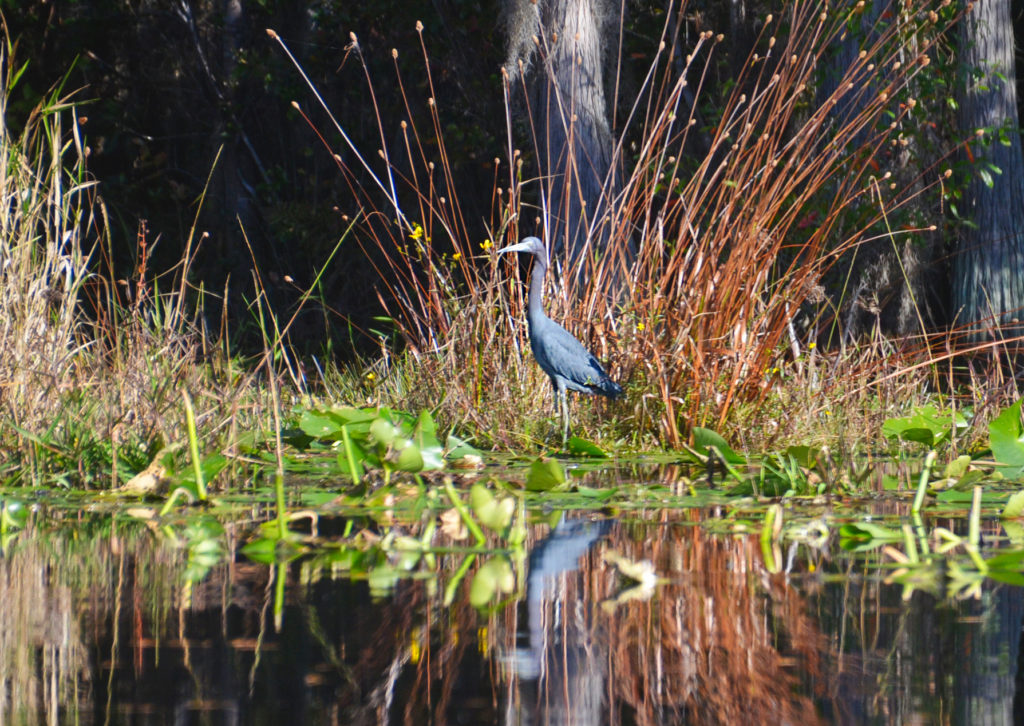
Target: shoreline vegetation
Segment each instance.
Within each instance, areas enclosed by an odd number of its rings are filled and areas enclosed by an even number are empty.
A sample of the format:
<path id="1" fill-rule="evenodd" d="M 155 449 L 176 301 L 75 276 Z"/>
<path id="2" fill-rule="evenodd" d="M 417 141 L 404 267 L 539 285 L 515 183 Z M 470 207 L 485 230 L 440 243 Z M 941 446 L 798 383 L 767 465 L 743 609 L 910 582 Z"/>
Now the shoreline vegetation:
<path id="1" fill-rule="evenodd" d="M 699 87 L 701 54 L 712 54 L 723 37 L 703 32 L 679 74 L 656 75 L 671 59 L 659 56 L 633 112 L 644 146 L 616 150 L 626 175 L 604 234 L 609 246 L 585 255 L 548 290 L 550 314 L 588 343 L 626 390 L 623 402 L 573 400 L 577 439 L 615 453 L 693 447 L 695 430 L 721 431 L 741 452 L 827 446 L 845 461 L 887 445 L 882 423 L 923 408 L 964 421 L 944 443 L 952 459 L 984 440 L 988 424 L 1018 396 L 1009 368 L 1017 342 L 969 343 L 962 330 L 930 330 L 921 319 L 918 335 L 896 339 L 875 331 L 856 340 L 843 333 L 840 309 L 821 287 L 849 284 L 859 248 L 882 237 L 899 253 L 907 240 L 936 231 L 951 158 L 942 155 L 919 176 L 905 180 L 891 150 L 905 148 L 922 102 L 915 97 L 944 28 L 916 29 L 913 48 L 901 42 L 908 29 L 895 23 L 851 64 L 829 95 L 814 85 L 822 63 L 850 19 L 797 13 L 765 23 L 759 46 L 770 53 L 750 59 L 709 135 L 710 152 L 694 164 L 681 158 L 697 121 L 679 114 L 685 79 Z M 0 96 L 3 213 L 0 358 L 3 452 L 0 456 L 4 484 L 115 490 L 160 462 L 201 482 L 200 458 L 223 457 L 219 470 L 241 476 L 258 452 L 270 453 L 283 477 L 282 448 L 304 415 L 336 405 L 410 411 L 409 428 L 420 411 L 476 450 L 546 451 L 557 439 L 547 380 L 532 358 L 526 337 L 522 272 L 494 255 L 497 248 L 535 230 L 542 216 L 522 153 L 512 142 L 494 161 L 493 204 L 485 235 L 461 215 L 458 181 L 445 156 L 441 102 L 429 102 L 429 124 L 400 123 L 400 148 L 382 148 L 380 165 L 335 154 L 339 173 L 351 177 L 354 199 L 343 234 L 320 268 L 326 271 L 344 242 L 364 249 L 380 275 L 378 296 L 394 334 L 375 355 L 343 363 L 297 353 L 289 336 L 298 310 L 279 316 L 268 305 L 261 269 L 252 273 L 258 294 L 244 303 L 264 345 L 257 356 L 235 353 L 227 302 L 233 291 L 208 289 L 190 273 L 206 235 L 196 225 L 189 231 L 178 266 L 156 276 L 146 266 L 156 242 L 140 219 L 133 274 L 116 275 L 101 186 L 87 171 L 88 141 L 73 94 L 59 85 L 14 129 L 6 109 L 22 70 L 8 41 L 2 58 L 4 88 Z M 865 79 L 876 66 L 886 68 L 885 91 Z M 301 297 L 299 310 L 317 295 L 318 277 Z M 504 76 L 506 102 L 517 79 Z"/>

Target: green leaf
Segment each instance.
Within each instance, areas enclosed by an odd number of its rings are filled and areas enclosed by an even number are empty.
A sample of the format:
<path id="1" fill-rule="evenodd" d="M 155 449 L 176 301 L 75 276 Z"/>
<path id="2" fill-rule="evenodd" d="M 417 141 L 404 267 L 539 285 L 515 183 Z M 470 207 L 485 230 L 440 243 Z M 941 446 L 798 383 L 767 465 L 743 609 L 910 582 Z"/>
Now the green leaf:
<path id="1" fill-rule="evenodd" d="M 480 523 L 492 530 L 500 534 L 504 532 L 511 522 L 515 509 L 515 500 L 511 497 L 505 497 L 499 500 L 483 485 L 476 483 L 471 488 L 469 497 L 471 509 Z"/>
<path id="2" fill-rule="evenodd" d="M 896 491 L 900 489 L 900 480 L 898 477 L 888 474 L 883 473 L 881 482 L 883 491 Z"/>
<path id="3" fill-rule="evenodd" d="M 227 458 L 221 454 L 211 454 L 203 459 L 201 463 L 201 469 L 205 482 L 209 483 L 213 479 L 222 471 L 226 468 L 229 462 Z"/>
<path id="4" fill-rule="evenodd" d="M 546 491 L 564 487 L 566 480 L 566 475 L 560 463 L 556 460 L 542 457 L 532 462 L 526 483 L 526 489 L 530 491 Z"/>
<path id="5" fill-rule="evenodd" d="M 396 466 L 399 470 L 414 473 L 424 470 L 424 458 L 420 449 L 417 445 L 411 442 L 408 442 L 399 452 L 396 462 Z"/>
<path id="6" fill-rule="evenodd" d="M 820 448 L 804 445 L 795 445 L 787 447 L 785 454 L 793 459 L 798 465 L 810 469 L 817 465 L 817 458 L 820 452 Z"/>
<path id="7" fill-rule="evenodd" d="M 972 460 L 969 455 L 961 455 L 952 461 L 945 467 L 944 474 L 944 478 L 954 478 L 959 479 L 965 475 Z"/>
<path id="8" fill-rule="evenodd" d="M 581 485 L 577 485 L 575 491 L 582 497 L 602 501 L 606 500 L 614 496 L 620 490 L 616 487 L 608 488 L 593 488 Z"/>
<path id="9" fill-rule="evenodd" d="M 444 468 L 444 452 L 436 434 L 436 426 L 428 411 L 424 409 L 419 416 L 413 435 L 414 440 L 420 451 L 423 461 L 422 470 L 439 470 Z"/>
<path id="10" fill-rule="evenodd" d="M 386 446 L 391 445 L 397 437 L 401 435 L 401 430 L 389 420 L 382 417 L 377 417 L 370 425 L 369 431 L 372 437 L 378 442 Z"/>
<path id="11" fill-rule="evenodd" d="M 329 412 L 349 427 L 350 434 L 358 438 L 363 438 L 368 434 L 370 425 L 380 414 L 383 409 L 373 408 L 335 407 Z"/>
<path id="12" fill-rule="evenodd" d="M 241 548 L 241 553 L 253 561 L 266 564 L 271 564 L 275 562 L 276 556 L 276 549 L 277 539 L 269 537 L 260 537 L 249 542 Z"/>
<path id="13" fill-rule="evenodd" d="M 1002 525 L 1008 539 L 1013 546 L 1019 549 L 1024 548 L 1024 525 L 1020 521 L 1012 520 L 1003 520 Z"/>
<path id="14" fill-rule="evenodd" d="M 997 569 L 990 569 L 987 574 L 992 580 L 1017 587 L 1024 586 L 1024 573 L 1009 570 Z"/>
<path id="15" fill-rule="evenodd" d="M 331 489 L 315 489 L 304 487 L 299 490 L 300 499 L 302 506 L 313 507 L 322 507 L 331 503 L 338 499 L 338 491 Z"/>
<path id="16" fill-rule="evenodd" d="M 982 484 L 993 481 L 992 473 L 980 470 L 969 470 L 955 483 L 955 488 L 959 490 L 968 490 L 973 488 L 973 486 Z"/>
<path id="17" fill-rule="evenodd" d="M 940 411 L 934 406 L 928 405 L 915 408 L 910 416 L 891 418 L 883 422 L 882 433 L 888 438 L 893 438 L 920 443 L 930 448 L 936 447 L 950 439 L 954 430 L 966 429 L 967 421 L 959 411 L 954 415 L 952 411 Z"/>
<path id="18" fill-rule="evenodd" d="M 439 444 L 435 446 L 424 446 L 421 444 L 419 448 L 423 461 L 422 470 L 427 471 L 434 471 L 443 469 L 445 465 L 442 448 Z"/>
<path id="19" fill-rule="evenodd" d="M 936 496 L 938 502 L 949 504 L 970 504 L 973 500 L 973 492 L 961 489 L 959 487 L 939 492 Z"/>
<path id="20" fill-rule="evenodd" d="M 469 601 L 474 607 L 481 608 L 485 606 L 493 597 L 497 588 L 493 573 L 486 569 L 482 566 L 474 576 L 470 586 Z"/>
<path id="21" fill-rule="evenodd" d="M 567 453 L 574 456 L 580 456 L 596 458 L 608 458 L 609 453 L 593 442 L 583 439 L 577 436 L 572 436 L 567 443 Z"/>
<path id="22" fill-rule="evenodd" d="M 721 456 L 730 464 L 744 465 L 746 462 L 745 458 L 741 456 L 731 449 L 724 438 L 720 435 L 712 430 L 700 427 L 694 427 L 692 431 L 694 442 L 694 448 L 703 455 L 707 455 L 712 447 L 716 448 Z"/>
<path id="23" fill-rule="evenodd" d="M 20 529 L 24 527 L 28 519 L 29 510 L 21 501 L 15 500 L 8 499 L 4 500 L 0 500 L 0 532 L 7 532 Z"/>
<path id="24" fill-rule="evenodd" d="M 470 603 L 475 607 L 480 608 L 486 605 L 496 593 L 511 593 L 515 587 L 515 577 L 510 563 L 504 556 L 495 556 L 484 563 L 479 569 L 473 579 L 470 589 Z"/>
<path id="25" fill-rule="evenodd" d="M 929 448 L 934 448 L 937 443 L 937 432 L 929 428 L 907 427 L 900 432 L 899 438 L 905 441 L 920 443 Z"/>
<path id="26" fill-rule="evenodd" d="M 365 473 L 363 463 L 368 459 L 367 454 L 361 445 L 357 442 L 349 438 L 348 442 L 338 447 L 337 452 L 337 460 L 338 466 L 342 471 L 351 476 L 354 482 L 359 481 Z"/>
<path id="27" fill-rule="evenodd" d="M 1024 489 L 1015 493 L 1010 496 L 1000 515 L 1004 519 L 1016 519 L 1024 517 Z"/>
<path id="28" fill-rule="evenodd" d="M 846 523 L 840 527 L 840 538 L 849 540 L 868 541 L 880 544 L 884 542 L 899 541 L 903 539 L 903 533 L 898 530 L 868 522 Z"/>
<path id="29" fill-rule="evenodd" d="M 403 573 L 395 567 L 390 565 L 385 564 L 371 568 L 367 574 L 367 582 L 372 595 L 378 597 L 391 595 L 397 582 L 401 579 Z"/>
<path id="30" fill-rule="evenodd" d="M 332 440 L 340 436 L 340 429 L 344 422 L 337 416 L 331 412 L 325 411 L 305 410 L 300 418 L 299 426 L 302 431 L 314 439 L 323 440 Z"/>
<path id="31" fill-rule="evenodd" d="M 436 440 L 436 425 L 431 415 L 428 410 L 424 409 L 421 412 L 417 420 L 416 427 L 416 431 L 426 436 L 434 437 Z"/>
<path id="32" fill-rule="evenodd" d="M 1006 408 L 989 424 L 990 446 L 993 456 L 998 463 L 1015 467 L 1024 467 L 1024 428 L 1021 424 L 1021 399 Z"/>
<path id="33" fill-rule="evenodd" d="M 455 460 L 470 456 L 481 457 L 481 452 L 467 442 L 456 436 L 450 434 L 447 438 L 445 449 L 447 450 L 446 458 L 450 460 Z"/>
<path id="34" fill-rule="evenodd" d="M 475 482 L 470 489 L 469 499 L 470 505 L 474 512 L 479 516 L 480 510 L 494 503 L 496 498 L 491 491 L 481 484 Z"/>
<path id="35" fill-rule="evenodd" d="M 1003 551 L 986 560 L 986 565 L 995 570 L 1011 570 L 1020 571 L 1024 565 L 1024 551 L 1020 550 L 1014 550 L 1010 551 Z"/>

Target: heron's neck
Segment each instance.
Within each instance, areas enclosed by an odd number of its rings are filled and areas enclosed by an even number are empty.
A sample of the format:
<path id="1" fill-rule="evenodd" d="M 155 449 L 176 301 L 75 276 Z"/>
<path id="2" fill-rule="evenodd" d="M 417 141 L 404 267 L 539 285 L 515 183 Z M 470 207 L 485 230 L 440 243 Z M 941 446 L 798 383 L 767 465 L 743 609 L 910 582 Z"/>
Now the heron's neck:
<path id="1" fill-rule="evenodd" d="M 529 286 L 528 307 L 528 321 L 532 323 L 536 320 L 545 317 L 543 310 L 542 298 L 546 269 L 546 265 L 539 257 L 535 257 Z"/>

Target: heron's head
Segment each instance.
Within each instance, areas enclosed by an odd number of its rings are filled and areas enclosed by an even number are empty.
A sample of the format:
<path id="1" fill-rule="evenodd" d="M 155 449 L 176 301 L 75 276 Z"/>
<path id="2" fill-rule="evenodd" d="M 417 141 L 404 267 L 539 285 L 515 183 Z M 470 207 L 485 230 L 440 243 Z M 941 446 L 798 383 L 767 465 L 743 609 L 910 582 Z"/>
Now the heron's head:
<path id="1" fill-rule="evenodd" d="M 507 246 L 498 250 L 498 254 L 510 252 L 524 252 L 532 254 L 540 260 L 546 266 L 548 262 L 548 256 L 547 249 L 543 242 L 537 237 L 531 236 L 524 239 L 517 244 Z"/>

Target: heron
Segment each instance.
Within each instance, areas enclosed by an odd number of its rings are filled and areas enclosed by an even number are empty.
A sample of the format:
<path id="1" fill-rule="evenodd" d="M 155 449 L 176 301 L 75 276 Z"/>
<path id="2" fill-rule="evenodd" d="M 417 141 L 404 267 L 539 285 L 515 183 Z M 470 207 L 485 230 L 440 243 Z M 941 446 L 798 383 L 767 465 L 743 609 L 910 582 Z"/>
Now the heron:
<path id="1" fill-rule="evenodd" d="M 533 254 L 534 260 L 529 286 L 527 317 L 530 345 L 537 363 L 551 380 L 556 406 L 562 422 L 563 445 L 568 436 L 569 426 L 567 390 L 588 394 L 601 394 L 613 400 L 624 392 L 621 386 L 610 378 L 594 355 L 578 340 L 562 326 L 548 318 L 543 309 L 542 298 L 544 279 L 548 265 L 547 249 L 539 238 L 530 236 L 518 243 L 501 248 L 497 253 L 524 252 Z"/>

